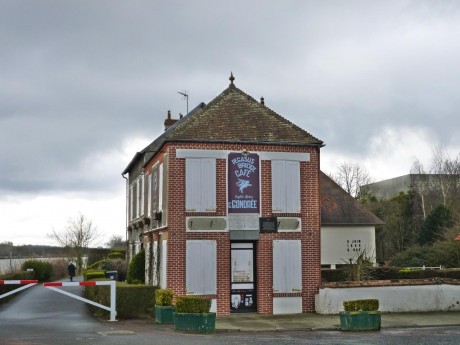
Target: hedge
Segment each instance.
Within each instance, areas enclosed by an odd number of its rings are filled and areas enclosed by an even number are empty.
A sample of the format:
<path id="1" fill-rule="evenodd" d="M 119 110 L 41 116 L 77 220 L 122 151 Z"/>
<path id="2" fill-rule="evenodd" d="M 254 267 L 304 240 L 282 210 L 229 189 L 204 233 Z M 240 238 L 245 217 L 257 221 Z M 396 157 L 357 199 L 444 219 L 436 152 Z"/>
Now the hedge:
<path id="1" fill-rule="evenodd" d="M 92 280 L 96 279 L 105 278 L 105 271 L 103 270 L 95 270 L 89 269 L 91 270 L 85 270 L 83 275 L 85 281 Z"/>
<path id="2" fill-rule="evenodd" d="M 173 298 L 173 290 L 169 289 L 157 289 L 155 292 L 155 305 L 160 306 L 172 306 Z"/>
<path id="3" fill-rule="evenodd" d="M 377 311 L 379 308 L 379 300 L 375 299 L 363 299 L 361 300 L 353 300 L 345 301 L 343 302 L 344 310 L 347 312 L 368 311 Z"/>
<path id="4" fill-rule="evenodd" d="M 116 300 L 117 318 L 121 319 L 142 318 L 147 316 L 151 317 L 154 306 L 154 300 L 155 290 L 159 288 L 155 286 L 139 285 L 131 285 L 117 281 L 116 286 Z M 85 296 L 89 299 L 101 304 L 108 306 L 110 305 L 110 286 L 103 286 L 97 285 L 95 286 L 85 286 Z M 98 315 L 108 315 L 108 312 L 98 308 L 90 306 L 92 311 Z M 96 279 L 99 280 L 108 280 L 106 279 Z"/>
<path id="5" fill-rule="evenodd" d="M 211 298 L 192 296 L 177 296 L 176 299 L 176 313 L 209 313 L 211 306 Z"/>
<path id="6" fill-rule="evenodd" d="M 53 267 L 51 263 L 37 260 L 26 260 L 22 265 L 21 269 L 22 271 L 26 271 L 29 269 L 33 269 L 33 279 L 39 280 L 40 282 L 44 282 L 49 281 L 53 274 Z"/>

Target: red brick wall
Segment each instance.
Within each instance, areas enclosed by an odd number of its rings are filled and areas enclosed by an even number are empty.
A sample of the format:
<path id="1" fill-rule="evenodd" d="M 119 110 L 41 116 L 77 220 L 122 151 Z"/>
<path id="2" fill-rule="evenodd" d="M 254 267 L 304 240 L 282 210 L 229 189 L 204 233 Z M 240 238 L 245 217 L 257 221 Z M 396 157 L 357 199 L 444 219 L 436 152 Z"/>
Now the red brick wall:
<path id="1" fill-rule="evenodd" d="M 161 231 L 168 231 L 168 251 L 167 286 L 175 291 L 175 295 L 185 295 L 186 240 L 193 239 L 217 240 L 217 295 L 208 296 L 217 299 L 217 310 L 219 315 L 225 315 L 230 313 L 230 241 L 228 232 L 205 233 L 201 232 L 194 233 L 186 232 L 186 216 L 226 216 L 226 181 L 226 159 L 218 159 L 216 164 L 217 182 L 217 211 L 213 213 L 185 213 L 185 159 L 176 159 L 176 149 L 196 149 L 225 150 L 239 152 L 245 149 L 250 151 L 305 152 L 310 153 L 310 162 L 301 162 L 301 213 L 288 215 L 302 218 L 302 232 L 285 232 L 261 234 L 256 246 L 257 307 L 260 314 L 271 314 L 273 310 L 272 242 L 276 239 L 297 239 L 302 241 L 302 250 L 303 312 L 314 311 L 314 297 L 320 287 L 320 240 L 319 149 L 312 147 L 276 146 L 264 145 L 213 144 L 208 143 L 175 143 L 166 145 L 165 151 L 169 152 L 169 161 L 168 208 L 169 212 L 167 228 Z M 262 216 L 271 216 L 271 161 L 261 161 L 261 184 Z"/>

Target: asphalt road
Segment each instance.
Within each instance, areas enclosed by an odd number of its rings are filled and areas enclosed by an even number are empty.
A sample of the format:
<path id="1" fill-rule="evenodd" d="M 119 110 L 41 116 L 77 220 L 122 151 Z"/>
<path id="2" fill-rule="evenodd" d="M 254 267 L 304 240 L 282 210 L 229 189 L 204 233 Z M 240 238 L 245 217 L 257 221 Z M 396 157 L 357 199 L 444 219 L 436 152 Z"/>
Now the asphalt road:
<path id="1" fill-rule="evenodd" d="M 460 327 L 407 328 L 403 329 L 384 329 L 379 332 L 354 333 L 334 331 L 259 332 L 219 332 L 209 335 L 186 334 L 174 331 L 171 326 L 157 325 L 151 320 L 124 321 L 114 322 L 96 320 L 89 314 L 87 306 L 81 302 L 40 286 L 36 286 L 21 292 L 12 300 L 0 306 L 0 345 L 68 345 L 84 344 L 115 345 L 119 344 L 160 345 L 198 345 L 217 344 L 222 345 L 251 344 L 256 345 L 275 344 L 279 345 L 290 344 L 335 344 L 346 345 L 351 344 L 403 345 L 460 344 Z M 67 291 L 81 293 L 82 287 L 65 287 Z"/>

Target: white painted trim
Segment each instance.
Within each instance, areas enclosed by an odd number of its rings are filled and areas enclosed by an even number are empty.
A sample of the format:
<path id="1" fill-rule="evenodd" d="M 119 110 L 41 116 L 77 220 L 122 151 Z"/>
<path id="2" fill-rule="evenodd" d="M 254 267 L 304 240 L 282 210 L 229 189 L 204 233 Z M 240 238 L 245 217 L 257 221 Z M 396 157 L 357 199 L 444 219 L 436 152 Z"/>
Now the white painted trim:
<path id="1" fill-rule="evenodd" d="M 234 152 L 238 152 L 238 150 L 213 150 L 191 149 L 176 149 L 176 158 L 207 158 L 226 159 L 229 153 Z M 310 153 L 303 153 L 281 152 L 256 151 L 250 153 L 254 153 L 259 154 L 260 160 L 289 160 L 306 162 L 310 161 Z"/>
<path id="2" fill-rule="evenodd" d="M 228 232 L 228 224 L 227 217 L 223 216 L 190 216 L 186 217 L 186 223 L 185 228 L 186 226 L 186 232 L 195 233 L 200 232 L 207 233 L 224 232 Z M 203 218 L 216 219 L 214 218 L 224 219 L 226 222 L 226 228 L 222 230 L 191 230 L 188 225 L 188 221 L 192 218 Z"/>

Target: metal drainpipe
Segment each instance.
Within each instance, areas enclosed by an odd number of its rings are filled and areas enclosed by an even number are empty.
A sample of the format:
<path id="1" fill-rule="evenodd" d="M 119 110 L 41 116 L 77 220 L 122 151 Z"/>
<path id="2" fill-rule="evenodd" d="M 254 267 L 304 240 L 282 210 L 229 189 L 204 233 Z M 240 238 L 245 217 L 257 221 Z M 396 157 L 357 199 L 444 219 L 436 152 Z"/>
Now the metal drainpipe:
<path id="1" fill-rule="evenodd" d="M 126 260 L 128 260 L 129 245 L 128 238 L 128 227 L 127 229 L 128 223 L 128 217 L 129 197 L 129 191 L 128 178 L 124 176 L 123 172 L 121 175 L 126 181 L 126 188 L 125 186 L 126 192 L 125 190 L 126 196 L 126 200 L 125 205 L 126 203 L 125 212 L 125 233 L 126 251 Z"/>

